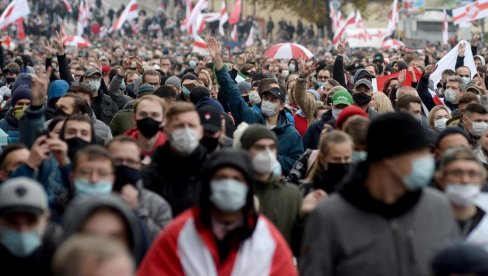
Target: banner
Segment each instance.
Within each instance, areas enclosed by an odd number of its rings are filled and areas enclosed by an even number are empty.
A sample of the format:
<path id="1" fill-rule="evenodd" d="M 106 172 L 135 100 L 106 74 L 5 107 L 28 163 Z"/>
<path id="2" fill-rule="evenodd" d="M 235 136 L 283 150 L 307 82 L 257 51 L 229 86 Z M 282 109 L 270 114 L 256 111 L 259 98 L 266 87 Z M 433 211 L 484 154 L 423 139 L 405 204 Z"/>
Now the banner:
<path id="1" fill-rule="evenodd" d="M 389 35 L 388 29 L 380 28 L 364 28 L 362 29 L 347 29 L 345 32 L 345 36 L 347 41 L 350 48 L 380 48 L 385 37 Z"/>
<path id="2" fill-rule="evenodd" d="M 486 17 L 488 16 L 488 0 L 479 0 L 462 7 L 452 10 L 454 24 L 469 22 Z"/>

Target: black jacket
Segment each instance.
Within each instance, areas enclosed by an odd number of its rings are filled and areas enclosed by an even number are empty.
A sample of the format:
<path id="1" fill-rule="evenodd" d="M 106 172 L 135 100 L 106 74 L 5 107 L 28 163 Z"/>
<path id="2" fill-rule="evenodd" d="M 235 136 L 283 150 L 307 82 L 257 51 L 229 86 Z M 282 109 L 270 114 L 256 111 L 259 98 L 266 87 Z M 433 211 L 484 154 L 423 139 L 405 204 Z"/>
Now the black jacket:
<path id="1" fill-rule="evenodd" d="M 332 126 L 333 128 L 335 125 L 335 120 L 332 115 L 332 111 L 328 109 L 322 116 L 320 120 L 310 125 L 305 134 L 303 139 L 304 149 L 317 149 L 319 144 L 320 136 L 321 133 L 323 129 L 324 124 L 328 124 Z"/>
<path id="2" fill-rule="evenodd" d="M 94 97 L 92 101 L 91 106 L 95 114 L 97 119 L 103 122 L 107 125 L 109 125 L 115 115 L 119 110 L 116 103 L 113 102 L 112 98 L 108 95 L 104 93 L 102 89 L 99 89 L 98 96 Z"/>
<path id="3" fill-rule="evenodd" d="M 187 156 L 179 156 L 172 152 L 168 141 L 156 150 L 152 157 L 152 163 L 141 170 L 143 182 L 146 188 L 160 195 L 167 200 L 171 207 L 175 217 L 185 210 L 199 203 L 202 180 L 201 170 L 206 161 L 207 155 L 205 148 L 200 145 L 194 152 Z"/>

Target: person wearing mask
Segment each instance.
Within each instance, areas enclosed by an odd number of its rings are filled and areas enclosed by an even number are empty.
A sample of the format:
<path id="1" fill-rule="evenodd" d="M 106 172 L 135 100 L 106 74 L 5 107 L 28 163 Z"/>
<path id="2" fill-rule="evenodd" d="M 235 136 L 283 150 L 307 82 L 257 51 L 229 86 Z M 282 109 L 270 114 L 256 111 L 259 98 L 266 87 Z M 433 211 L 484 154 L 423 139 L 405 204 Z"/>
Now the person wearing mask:
<path id="1" fill-rule="evenodd" d="M 130 59 L 124 59 L 121 66 L 111 81 L 108 88 L 108 92 L 114 102 L 118 106 L 118 110 L 122 110 L 124 107 L 131 99 L 129 96 L 124 95 L 124 91 L 127 89 L 128 83 L 125 82 L 125 79 L 131 67 L 131 63 Z M 133 86 L 132 91 L 134 92 Z"/>
<path id="2" fill-rule="evenodd" d="M 338 192 L 330 196 L 312 212 L 307 221 L 299 266 L 301 275 L 357 275 L 360 270 L 372 275 L 390 275 L 394 272 L 400 275 L 428 275 L 429 263 L 441 245 L 459 239 L 459 232 L 447 199 L 437 191 L 426 187 L 434 174 L 435 164 L 434 158 L 430 155 L 429 144 L 424 135 L 423 129 L 419 122 L 410 115 L 398 112 L 383 115 L 371 122 L 367 137 L 368 158 L 356 166 L 353 174 L 346 178 Z M 353 237 L 349 233 L 351 228 L 355 229 Z M 378 263 L 378 256 L 382 256 L 383 260 Z"/>
<path id="3" fill-rule="evenodd" d="M 107 148 L 112 158 L 115 169 L 115 182 L 114 180 L 112 191 L 120 195 L 129 205 L 135 212 L 147 230 L 150 241 L 155 239 L 159 233 L 172 219 L 171 209 L 168 202 L 155 193 L 143 188 L 140 171 L 141 167 L 141 154 L 140 149 L 136 141 L 129 137 L 121 136 L 115 138 L 107 144 Z"/>
<path id="4" fill-rule="evenodd" d="M 285 241 L 273 224 L 264 216 L 257 212 L 254 205 L 254 183 L 252 163 L 252 158 L 246 152 L 230 149 L 225 149 L 212 154 L 203 172 L 204 178 L 200 205 L 185 212 L 170 224 L 154 243 L 138 270 L 138 275 L 142 276 L 151 275 L 204 275 L 208 274 L 219 275 L 297 275 L 296 269 L 292 262 L 292 254 Z"/>
<path id="5" fill-rule="evenodd" d="M 2 272 L 13 275 L 38 275 L 45 276 L 52 275 L 51 266 L 51 261 L 55 250 L 58 237 L 60 234 L 59 230 L 49 224 L 49 212 L 47 196 L 42 186 L 37 182 L 31 179 L 23 177 L 19 177 L 4 182 L 0 187 L 0 257 L 2 261 Z"/>
<path id="6" fill-rule="evenodd" d="M 349 135 L 353 139 L 354 146 L 351 158 L 353 163 L 356 163 L 365 160 L 367 156 L 366 141 L 367 132 L 370 124 L 370 120 L 366 118 L 359 116 L 353 116 L 344 124 L 343 131 Z"/>
<path id="7" fill-rule="evenodd" d="M 59 246 L 53 259 L 53 276 L 60 276 L 85 275 L 106 275 L 133 276 L 135 272 L 134 259 L 128 251 L 126 247 L 116 241 L 102 237 L 86 235 L 74 235 Z"/>
<path id="8" fill-rule="evenodd" d="M 21 144 L 12 144 L 4 147 L 0 156 L 0 183 L 6 181 L 12 173 L 14 171 L 20 166 L 27 161 L 30 154 L 29 150 L 27 149 L 25 145 Z"/>
<path id="9" fill-rule="evenodd" d="M 90 119 L 83 115 L 79 114 L 75 114 L 66 118 L 60 134 L 59 138 L 67 143 L 68 147 L 68 156 L 71 161 L 77 152 L 87 146 L 91 144 L 95 144 L 95 135 L 94 131 L 93 126 Z"/>
<path id="10" fill-rule="evenodd" d="M 226 95 L 229 101 L 231 111 L 237 123 L 245 122 L 250 124 L 257 123 L 264 125 L 278 136 L 278 160 L 281 165 L 283 174 L 287 175 L 295 162 L 303 152 L 303 147 L 302 138 L 295 128 L 293 123 L 288 120 L 284 109 L 284 105 L 286 100 L 286 93 L 280 88 L 270 88 L 262 93 L 261 113 L 256 112 L 251 109 L 240 95 L 239 89 L 235 83 L 230 77 L 223 63 L 221 55 L 221 45 L 215 38 L 210 37 L 207 42 L 209 46 L 209 51 L 215 64 L 218 82 L 221 86 L 220 92 Z"/>
<path id="11" fill-rule="evenodd" d="M 455 77 L 450 77 L 447 82 L 446 88 L 444 96 L 444 102 L 446 105 L 448 107 L 454 112 L 458 107 L 459 100 L 463 92 L 461 89 L 462 83 L 463 85 L 463 80 L 459 77 L 457 76 L 453 76 Z"/>
<path id="12" fill-rule="evenodd" d="M 20 66 L 16 63 L 12 61 L 13 62 L 10 62 L 2 69 L 5 80 L 6 85 L 10 88 L 11 88 L 17 77 L 20 73 Z"/>
<path id="13" fill-rule="evenodd" d="M 372 98 L 373 92 L 372 84 L 369 80 L 365 79 L 361 79 L 354 83 L 352 97 L 355 105 L 359 107 L 365 111 L 371 119 L 377 118 L 378 113 L 369 107 Z"/>
<path id="14" fill-rule="evenodd" d="M 201 169 L 205 162 L 207 157 L 206 149 L 199 143 L 203 135 L 203 130 L 198 113 L 193 104 L 182 102 L 177 102 L 167 110 L 164 132 L 168 141 L 154 152 L 151 163 L 142 169 L 141 173 L 144 186 L 148 189 L 158 194 L 168 201 L 175 217 L 187 209 L 198 203 L 201 186 Z"/>
<path id="15" fill-rule="evenodd" d="M 74 235 L 86 235 L 93 236 L 115 241 L 129 251 L 134 259 L 136 265 L 141 262 L 147 243 L 146 237 L 140 221 L 125 201 L 118 196 L 114 195 L 93 195 L 91 196 L 80 196 L 73 199 L 68 206 L 63 216 L 61 224 L 63 231 L 62 241 L 68 240 Z"/>
<path id="16" fill-rule="evenodd" d="M 49 86 L 47 102 L 45 109 L 45 120 L 49 120 L 53 118 L 57 115 L 56 112 L 56 104 L 59 99 L 64 95 L 66 94 L 69 88 L 69 86 L 67 82 L 63 80 L 54 80 Z"/>
<path id="17" fill-rule="evenodd" d="M 145 95 L 135 101 L 134 106 L 133 121 L 135 122 L 136 128 L 129 129 L 124 135 L 134 138 L 137 142 L 139 147 L 142 151 L 141 153 L 144 159 L 143 163 L 149 164 L 151 156 L 156 150 L 160 146 L 166 142 L 166 138 L 161 129 L 163 125 L 164 121 L 165 104 L 162 99 L 154 95 Z"/>
<path id="18" fill-rule="evenodd" d="M 255 124 L 249 126 L 243 133 L 240 139 L 241 144 L 241 148 L 249 152 L 253 158 L 252 164 L 254 169 L 256 183 L 255 186 L 255 193 L 259 201 L 259 211 L 271 220 L 280 231 L 291 247 L 294 239 L 292 236 L 293 229 L 300 223 L 301 219 L 300 209 L 302 202 L 302 197 L 297 187 L 289 183 L 282 181 L 280 172 L 276 172 L 280 165 L 277 161 L 278 141 L 276 134 L 262 125 Z"/>
<path id="19" fill-rule="evenodd" d="M 440 161 L 440 165 L 435 178 L 437 186 L 445 193 L 450 201 L 456 219 L 466 242 L 472 243 L 488 249 L 488 241 L 484 238 L 487 230 L 488 232 L 488 219 L 486 215 L 488 205 L 486 202 L 486 195 L 481 193 L 486 177 L 486 171 L 476 156 L 470 148 L 461 146 L 452 148 L 445 152 Z"/>
<path id="20" fill-rule="evenodd" d="M 487 128 L 488 126 L 488 112 L 482 105 L 475 103 L 471 103 L 466 106 L 463 113 L 462 119 L 461 119 L 465 130 L 476 146 L 478 145 L 478 141 Z"/>
<path id="21" fill-rule="evenodd" d="M 474 150 L 475 153 L 478 159 L 483 165 L 485 169 L 488 169 L 488 127 L 484 132 L 479 141 L 479 146 L 477 146 Z"/>
<path id="22" fill-rule="evenodd" d="M 105 94 L 104 90 L 99 87 L 101 87 L 102 75 L 100 71 L 95 68 L 91 68 L 86 71 L 83 82 L 84 83 L 89 85 L 92 95 L 90 105 L 97 119 L 101 120 L 103 122 L 108 125 L 112 119 L 119 109 L 112 99 L 109 95 Z"/>
<path id="23" fill-rule="evenodd" d="M 223 119 L 220 112 L 212 106 L 208 105 L 202 107 L 198 109 L 200 119 L 204 132 L 203 136 L 200 142 L 207 150 L 208 153 L 212 153 L 219 150 L 223 148 L 232 147 L 233 143 L 233 139 L 230 138 L 225 135 L 225 131 L 223 129 Z"/>
<path id="24" fill-rule="evenodd" d="M 19 119 L 23 116 L 25 111 L 31 103 L 32 91 L 32 77 L 27 74 L 20 74 L 13 84 L 11 90 L 12 91 L 11 104 L 12 107 L 8 110 L 4 118 L 0 119 L 0 129 L 3 131 L 0 135 L 0 145 L 3 146 L 19 142 Z"/>
<path id="25" fill-rule="evenodd" d="M 443 106 L 434 106 L 429 113 L 427 120 L 428 121 L 428 125 L 437 133 L 439 133 L 445 129 L 446 129 L 447 125 L 446 125 L 450 118 L 451 120 L 451 113 L 449 109 L 447 107 Z"/>

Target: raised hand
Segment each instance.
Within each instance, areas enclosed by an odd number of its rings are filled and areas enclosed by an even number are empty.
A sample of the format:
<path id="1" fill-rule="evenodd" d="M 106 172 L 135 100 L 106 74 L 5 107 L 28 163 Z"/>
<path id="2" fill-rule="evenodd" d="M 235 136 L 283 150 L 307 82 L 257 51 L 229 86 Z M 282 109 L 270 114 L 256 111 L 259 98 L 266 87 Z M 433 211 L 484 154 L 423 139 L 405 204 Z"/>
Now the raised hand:
<path id="1" fill-rule="evenodd" d="M 54 44 L 51 40 L 48 45 L 45 48 L 45 52 L 47 57 L 50 58 L 53 56 L 56 51 L 56 49 L 54 49 Z"/>
<path id="2" fill-rule="evenodd" d="M 41 76 L 32 75 L 31 106 L 40 106 L 44 105 L 48 89 L 49 83 L 49 77 L 51 74 L 53 69 L 50 65 L 47 70 L 45 75 Z"/>
<path id="3" fill-rule="evenodd" d="M 222 69 L 224 65 L 221 57 L 222 47 L 219 41 L 213 37 L 209 36 L 206 39 L 209 54 L 214 62 L 216 69 L 218 70 Z"/>
<path id="4" fill-rule="evenodd" d="M 64 166 L 68 165 L 68 147 L 67 143 L 62 140 L 58 138 L 50 137 L 48 137 L 45 141 L 48 147 L 48 148 L 60 166 Z"/>
<path id="5" fill-rule="evenodd" d="M 458 54 L 460 57 L 464 57 L 465 51 L 465 45 L 466 47 L 465 43 L 460 43 L 459 46 L 458 50 Z"/>
<path id="6" fill-rule="evenodd" d="M 424 75 L 425 77 L 429 77 L 437 68 L 437 64 L 431 64 L 427 66 L 424 71 Z"/>
<path id="7" fill-rule="evenodd" d="M 404 69 L 400 71 L 398 78 L 398 84 L 401 86 L 403 86 L 403 82 L 405 81 L 406 75 L 406 70 Z"/>
<path id="8" fill-rule="evenodd" d="M 306 78 L 311 74 L 317 69 L 319 65 L 315 63 L 312 64 L 308 66 L 304 63 L 303 62 L 304 66 L 303 67 L 301 66 L 299 74 L 300 78 Z M 302 60 L 300 60 L 300 63 L 302 63 Z"/>
<path id="9" fill-rule="evenodd" d="M 57 48 L 58 54 L 59 55 L 61 56 L 64 55 L 64 48 L 63 39 L 60 33 L 56 31 L 56 36 L 53 42 L 54 42 L 55 47 Z"/>
<path id="10" fill-rule="evenodd" d="M 30 154 L 26 162 L 26 165 L 30 167 L 32 169 L 37 170 L 42 162 L 43 161 L 48 159 L 49 157 L 49 152 L 50 154 L 49 148 L 46 142 L 47 138 L 47 136 L 43 135 L 45 136 L 41 136 L 35 140 L 31 148 Z"/>
<path id="11" fill-rule="evenodd" d="M 336 51 L 338 56 L 339 55 L 344 55 L 346 49 L 344 41 L 341 41 L 337 46 Z"/>

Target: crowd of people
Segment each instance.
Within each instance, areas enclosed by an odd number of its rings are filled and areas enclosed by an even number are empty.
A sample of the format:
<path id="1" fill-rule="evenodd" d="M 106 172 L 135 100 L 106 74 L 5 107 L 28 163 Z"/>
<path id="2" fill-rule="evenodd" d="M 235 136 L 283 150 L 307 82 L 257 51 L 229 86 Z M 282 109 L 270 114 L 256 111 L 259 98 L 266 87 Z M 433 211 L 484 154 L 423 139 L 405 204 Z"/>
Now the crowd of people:
<path id="1" fill-rule="evenodd" d="M 351 50 L 345 44 L 310 47 L 315 58 L 276 59 L 263 56 L 263 45 L 248 50 L 224 48 L 222 38 L 206 36 L 207 56 L 192 54 L 190 44 L 181 44 L 178 37 L 144 34 L 97 38 L 90 49 L 67 48 L 55 27 L 53 36 L 34 32 L 13 48 L 0 47 L 0 257 L 3 271 L 9 275 L 372 275 L 488 275 L 488 185 L 488 96 L 485 58 L 488 50 L 476 34 L 468 44 L 458 44 L 456 66 L 443 70 L 439 84 L 431 80 L 448 49 L 427 48 L 420 51 Z M 283 21 L 278 28 L 294 39 L 290 25 Z M 302 23 L 300 37 L 309 38 Z M 476 64 L 476 73 L 469 68 L 471 63 Z"/>

